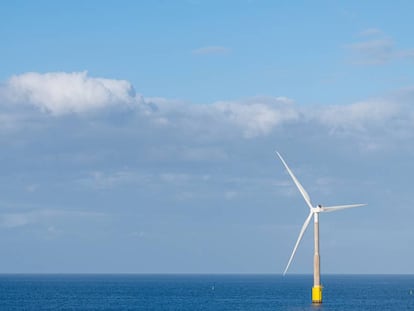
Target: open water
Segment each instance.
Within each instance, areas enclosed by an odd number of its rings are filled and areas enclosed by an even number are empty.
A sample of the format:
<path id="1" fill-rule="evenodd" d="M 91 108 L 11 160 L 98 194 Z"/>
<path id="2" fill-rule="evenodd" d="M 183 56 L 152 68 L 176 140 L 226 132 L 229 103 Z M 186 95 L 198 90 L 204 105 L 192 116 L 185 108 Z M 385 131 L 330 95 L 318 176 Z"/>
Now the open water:
<path id="1" fill-rule="evenodd" d="M 311 306 L 311 288 L 313 279 L 311 275 L 289 275 L 285 277 L 274 275 L 0 275 L 0 310 L 204 310 L 312 310 L 316 311 L 341 310 L 414 310 L 414 276 L 396 275 L 323 275 L 324 301 L 321 306 Z"/>

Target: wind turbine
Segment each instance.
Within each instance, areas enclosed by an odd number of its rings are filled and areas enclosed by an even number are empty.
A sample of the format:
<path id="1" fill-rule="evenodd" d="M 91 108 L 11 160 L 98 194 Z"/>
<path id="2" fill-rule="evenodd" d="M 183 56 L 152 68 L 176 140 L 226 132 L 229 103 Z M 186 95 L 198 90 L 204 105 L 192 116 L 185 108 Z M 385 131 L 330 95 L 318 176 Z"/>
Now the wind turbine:
<path id="1" fill-rule="evenodd" d="M 318 304 L 322 303 L 322 286 L 320 280 L 320 264 L 319 241 L 319 213 L 324 212 L 331 212 L 349 208 L 357 207 L 367 205 L 365 204 L 359 204 L 343 205 L 326 207 L 321 205 L 313 206 L 310 199 L 309 195 L 297 179 L 284 160 L 280 154 L 276 152 L 278 156 L 281 160 L 286 169 L 296 185 L 303 197 L 310 210 L 310 212 L 303 225 L 300 232 L 292 253 L 283 274 L 284 275 L 286 274 L 293 259 L 299 244 L 313 216 L 314 219 L 314 284 L 312 290 L 312 303 Z"/>

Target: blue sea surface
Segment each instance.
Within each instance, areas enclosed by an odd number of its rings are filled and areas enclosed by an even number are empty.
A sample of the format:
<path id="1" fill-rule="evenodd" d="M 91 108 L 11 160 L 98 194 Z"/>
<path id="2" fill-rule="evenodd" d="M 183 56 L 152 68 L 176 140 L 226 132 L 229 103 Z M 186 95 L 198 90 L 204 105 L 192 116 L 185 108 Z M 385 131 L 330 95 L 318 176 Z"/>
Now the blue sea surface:
<path id="1" fill-rule="evenodd" d="M 257 310 L 321 310 L 414 310 L 414 275 L 324 275 L 323 280 L 324 289 L 323 293 L 324 299 L 322 306 L 311 305 L 311 289 L 313 280 L 311 275 L 289 275 L 285 277 L 277 275 L 120 275 L 0 275 L 0 310 Z"/>

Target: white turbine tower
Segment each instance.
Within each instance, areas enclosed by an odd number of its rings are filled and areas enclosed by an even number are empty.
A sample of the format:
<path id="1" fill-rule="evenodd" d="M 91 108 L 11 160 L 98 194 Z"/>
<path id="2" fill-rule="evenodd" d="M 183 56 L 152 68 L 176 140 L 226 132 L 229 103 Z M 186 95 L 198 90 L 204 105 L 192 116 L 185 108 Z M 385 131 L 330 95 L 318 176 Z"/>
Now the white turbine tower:
<path id="1" fill-rule="evenodd" d="M 310 199 L 309 195 L 294 175 L 280 154 L 277 152 L 278 157 L 279 157 L 302 195 L 310 210 L 310 212 L 303 225 L 300 232 L 292 253 L 285 269 L 283 275 L 285 275 L 293 259 L 299 244 L 313 216 L 314 219 L 314 285 L 312 289 L 312 303 L 318 304 L 322 303 L 322 288 L 320 280 L 320 264 L 319 241 L 319 213 L 324 212 L 331 212 L 349 208 L 357 207 L 367 205 L 365 204 L 360 204 L 344 205 L 325 207 L 321 205 L 313 206 Z"/>

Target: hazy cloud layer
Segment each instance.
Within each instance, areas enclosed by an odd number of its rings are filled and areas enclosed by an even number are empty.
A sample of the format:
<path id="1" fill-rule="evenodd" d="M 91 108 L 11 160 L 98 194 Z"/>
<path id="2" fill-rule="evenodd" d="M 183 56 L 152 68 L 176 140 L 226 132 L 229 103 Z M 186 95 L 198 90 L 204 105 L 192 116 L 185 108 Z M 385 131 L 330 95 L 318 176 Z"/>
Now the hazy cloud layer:
<path id="1" fill-rule="evenodd" d="M 153 263 L 153 257 L 143 258 L 141 254 L 153 251 L 163 257 L 182 253 L 181 247 L 186 249 L 189 260 L 196 260 L 193 250 L 203 244 L 200 257 L 221 252 L 230 262 L 234 254 L 227 251 L 227 245 L 232 245 L 235 253 L 266 258 L 260 271 L 282 271 L 307 211 L 303 201 L 275 154 L 275 149 L 280 151 L 317 204 L 368 203 L 369 207 L 324 220 L 324 240 L 328 246 L 336 239 L 348 239 L 350 229 L 360 232 L 352 247 L 368 259 L 366 244 L 381 248 L 381 242 L 389 236 L 382 230 L 385 225 L 397 235 L 412 231 L 412 205 L 410 175 L 414 153 L 414 92 L 412 88 L 344 105 L 312 106 L 284 97 L 260 97 L 200 104 L 165 98 L 147 98 L 134 95 L 130 82 L 90 77 L 85 73 L 31 73 L 13 77 L 2 84 L 0 91 L 0 137 L 2 172 L 0 179 L 2 190 L 0 229 L 6 234 L 21 232 L 35 241 L 66 238 L 76 245 L 83 244 L 88 255 L 105 256 L 108 244 L 115 249 L 122 239 L 134 239 L 125 245 L 125 253 L 133 252 L 132 272 L 162 271 L 165 262 Z M 226 272 L 257 271 L 247 259 L 237 270 L 232 265 L 221 268 Z M 331 247 L 337 260 L 346 255 L 347 249 Z M 196 272 L 179 264 L 171 266 L 171 271 Z M 372 271 L 367 259 L 356 272 Z M 97 241 L 106 247 L 96 251 L 88 251 Z M 134 259 L 146 265 L 152 269 L 141 269 Z M 335 264 L 326 267 L 335 273 Z M 397 213 L 389 214 L 389 206 Z M 340 227 L 347 221 L 353 225 Z M 241 239 L 244 245 L 234 244 Z"/>
<path id="2" fill-rule="evenodd" d="M 94 213 L 82 211 L 69 211 L 61 209 L 57 210 L 51 209 L 39 209 L 41 210 L 20 211 L 12 213 L 4 213 L 0 214 L 0 227 L 7 228 L 13 228 L 20 227 L 42 223 L 45 221 L 50 221 L 50 223 L 56 223 L 60 222 L 64 219 L 74 221 L 86 218 L 89 221 L 95 221 L 103 218 L 106 215 L 99 213 Z"/>
<path id="3" fill-rule="evenodd" d="M 379 29 L 375 28 L 370 28 L 360 32 L 359 36 L 363 38 L 364 40 L 347 45 L 347 47 L 352 53 L 352 62 L 356 64 L 367 65 L 382 65 L 394 60 L 401 59 L 413 59 L 413 49 L 398 49 L 393 39 L 389 36 L 388 36 Z"/>

